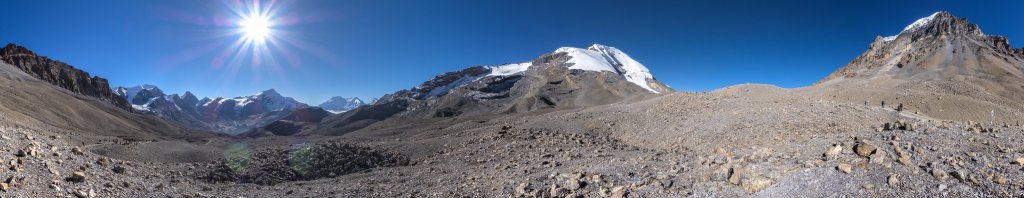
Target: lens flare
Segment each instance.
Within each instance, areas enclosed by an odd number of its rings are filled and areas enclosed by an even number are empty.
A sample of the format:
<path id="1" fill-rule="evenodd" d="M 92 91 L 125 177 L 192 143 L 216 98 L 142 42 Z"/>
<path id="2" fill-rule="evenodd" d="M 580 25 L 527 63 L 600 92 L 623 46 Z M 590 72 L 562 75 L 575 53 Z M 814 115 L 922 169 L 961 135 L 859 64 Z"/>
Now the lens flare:
<path id="1" fill-rule="evenodd" d="M 248 4 L 239 2 L 237 5 L 239 8 L 235 12 L 237 16 L 237 21 L 235 22 L 236 28 L 242 35 L 241 39 L 242 39 L 249 44 L 254 44 L 253 47 L 257 48 L 261 47 L 269 39 L 273 39 L 275 20 L 271 11 L 274 1 L 263 7 L 260 1 L 255 0 Z"/>
<path id="2" fill-rule="evenodd" d="M 256 15 L 252 15 L 245 18 L 238 23 L 245 34 L 245 39 L 251 42 L 257 42 L 262 43 L 271 33 L 271 24 L 268 18 L 262 16 Z"/>
<path id="3" fill-rule="evenodd" d="M 225 150 L 224 154 L 225 159 L 225 163 L 232 171 L 237 172 L 241 172 L 248 168 L 250 164 L 251 156 L 249 146 L 243 143 L 237 143 L 231 145 Z"/>

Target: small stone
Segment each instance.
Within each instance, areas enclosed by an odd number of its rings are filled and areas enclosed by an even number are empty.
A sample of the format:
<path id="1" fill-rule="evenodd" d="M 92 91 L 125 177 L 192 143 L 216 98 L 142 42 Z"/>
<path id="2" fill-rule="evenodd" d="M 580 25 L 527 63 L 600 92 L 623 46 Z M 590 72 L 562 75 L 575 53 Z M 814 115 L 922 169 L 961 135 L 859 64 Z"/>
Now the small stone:
<path id="1" fill-rule="evenodd" d="M 577 177 L 577 175 L 573 174 L 570 174 L 566 175 L 562 175 L 565 180 L 565 188 L 571 190 L 575 190 L 580 188 L 581 186 L 579 179 L 581 177 Z"/>
<path id="2" fill-rule="evenodd" d="M 616 186 L 618 187 L 613 187 L 611 190 L 611 197 L 614 198 L 625 198 L 628 194 L 627 189 L 626 191 L 626 186 Z"/>
<path id="3" fill-rule="evenodd" d="M 81 172 L 74 172 L 71 177 L 66 178 L 67 181 L 76 182 L 76 183 L 83 182 L 86 180 L 86 176 L 85 173 Z"/>
<path id="4" fill-rule="evenodd" d="M 611 191 L 607 187 L 601 186 L 598 190 L 598 194 L 602 197 L 609 197 L 611 195 Z"/>
<path id="5" fill-rule="evenodd" d="M 996 175 L 993 179 L 994 182 L 998 184 L 1006 184 L 1008 181 L 1006 177 L 1001 175 Z"/>
<path id="6" fill-rule="evenodd" d="M 529 192 L 528 185 L 527 183 L 521 183 L 517 185 L 515 189 L 515 197 L 524 196 Z"/>
<path id="7" fill-rule="evenodd" d="M 876 147 L 870 144 L 866 143 L 860 143 L 855 146 L 854 151 L 859 155 L 863 157 L 867 157 L 871 155 L 872 154 L 874 154 L 877 149 Z"/>
<path id="8" fill-rule="evenodd" d="M 91 197 L 89 191 L 83 190 L 77 190 L 73 193 L 76 197 L 81 198 L 89 198 Z"/>
<path id="9" fill-rule="evenodd" d="M 24 177 L 21 178 L 21 181 L 19 181 L 19 179 L 14 176 L 11 176 L 7 179 L 3 181 L 5 182 L 2 183 L 6 183 L 10 186 L 18 186 L 22 185 L 24 181 Z"/>
<path id="10" fill-rule="evenodd" d="M 755 177 L 757 178 L 752 178 L 744 180 L 742 184 L 742 187 L 749 193 L 753 193 L 761 190 L 768 187 L 772 184 L 772 181 L 766 178 L 760 177 Z"/>
<path id="11" fill-rule="evenodd" d="M 941 169 L 935 168 L 934 167 L 931 171 L 931 175 L 936 178 L 941 180 L 946 178 L 947 177 L 947 173 Z"/>
<path id="12" fill-rule="evenodd" d="M 837 166 L 837 170 L 842 171 L 840 172 L 846 173 L 848 174 L 852 172 L 852 170 L 853 166 L 849 164 L 842 163 Z"/>
<path id="13" fill-rule="evenodd" d="M 80 148 L 74 147 L 76 148 L 72 148 L 71 152 L 76 155 L 84 155 L 84 153 Z"/>
<path id="14" fill-rule="evenodd" d="M 10 184 L 9 184 L 5 182 L 1 183 L 0 184 L 0 190 L 2 190 L 4 192 L 10 192 Z"/>
<path id="15" fill-rule="evenodd" d="M 893 187 L 896 187 L 898 184 L 899 183 L 898 176 L 894 174 L 891 174 L 888 178 L 888 184 Z"/>
<path id="16" fill-rule="evenodd" d="M 733 167 L 735 168 L 731 168 L 730 172 L 730 176 L 728 178 L 728 182 L 731 184 L 736 185 L 740 185 L 741 180 L 742 178 L 741 176 L 743 173 L 742 169 L 737 168 Z"/>
<path id="17" fill-rule="evenodd" d="M 945 191 L 943 190 L 947 189 L 947 185 L 945 184 L 939 184 L 938 187 L 939 191 Z"/>
<path id="18" fill-rule="evenodd" d="M 875 153 L 870 155 L 869 157 L 869 161 L 872 163 L 879 164 L 883 164 L 885 161 L 885 157 L 886 155 L 882 152 L 877 152 Z"/>
<path id="19" fill-rule="evenodd" d="M 953 177 L 961 181 L 962 182 L 966 181 L 968 178 L 967 173 L 959 170 L 957 171 L 952 172 Z"/>
<path id="20" fill-rule="evenodd" d="M 564 197 L 569 191 L 568 189 L 562 188 L 555 184 L 551 184 L 549 188 L 549 193 L 550 197 Z"/>
<path id="21" fill-rule="evenodd" d="M 729 179 L 731 168 L 728 168 L 724 166 L 712 170 L 711 177 L 714 181 L 726 181 Z"/>
<path id="22" fill-rule="evenodd" d="M 910 155 L 904 152 L 903 153 L 899 153 L 899 156 L 898 161 L 902 164 L 906 166 L 910 166 L 912 163 L 911 158 L 910 160 Z"/>
<path id="23" fill-rule="evenodd" d="M 110 162 L 110 160 L 109 159 L 105 157 L 102 157 L 98 159 L 97 162 L 98 165 L 105 166 L 109 164 Z"/>
<path id="24" fill-rule="evenodd" d="M 26 151 L 22 150 L 19 149 L 16 153 L 15 156 L 18 157 L 24 157 L 28 156 L 28 153 Z"/>
<path id="25" fill-rule="evenodd" d="M 601 183 L 603 181 L 602 176 L 598 174 L 593 174 L 595 175 L 591 175 L 590 179 L 592 183 Z"/>
<path id="26" fill-rule="evenodd" d="M 1014 162 L 1016 164 L 1020 165 L 1024 165 L 1024 158 L 1016 158 Z"/>
<path id="27" fill-rule="evenodd" d="M 827 160 L 834 159 L 834 157 L 841 153 L 842 149 L 842 146 L 838 144 L 836 144 L 834 145 L 823 153 L 823 160 Z"/>
<path id="28" fill-rule="evenodd" d="M 116 166 L 111 169 L 114 173 L 122 174 L 126 172 L 126 169 L 124 167 L 120 166 Z"/>

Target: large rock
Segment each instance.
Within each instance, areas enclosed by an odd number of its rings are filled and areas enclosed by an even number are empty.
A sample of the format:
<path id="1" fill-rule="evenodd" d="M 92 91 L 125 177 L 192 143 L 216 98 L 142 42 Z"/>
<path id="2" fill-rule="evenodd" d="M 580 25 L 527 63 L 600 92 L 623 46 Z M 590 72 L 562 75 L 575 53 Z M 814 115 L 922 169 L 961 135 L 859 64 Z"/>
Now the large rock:
<path id="1" fill-rule="evenodd" d="M 874 146 L 870 144 L 862 142 L 862 143 L 857 144 L 854 148 L 855 153 L 863 157 L 868 157 L 876 152 L 877 148 Z"/>
<path id="2" fill-rule="evenodd" d="M 842 146 L 838 144 L 835 144 L 823 153 L 823 160 L 829 160 L 833 159 L 842 152 Z"/>

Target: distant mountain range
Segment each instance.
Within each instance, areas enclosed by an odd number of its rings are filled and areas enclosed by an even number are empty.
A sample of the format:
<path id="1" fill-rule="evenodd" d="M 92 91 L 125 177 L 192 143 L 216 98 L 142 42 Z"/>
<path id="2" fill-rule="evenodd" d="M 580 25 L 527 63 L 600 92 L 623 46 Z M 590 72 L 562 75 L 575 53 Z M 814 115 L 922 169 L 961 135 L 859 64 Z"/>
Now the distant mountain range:
<path id="1" fill-rule="evenodd" d="M 173 94 L 167 95 L 155 85 L 141 85 L 130 87 L 118 87 L 114 89 L 114 93 L 130 102 L 132 108 L 138 112 L 155 115 L 165 119 L 176 121 L 193 128 L 204 129 L 232 134 L 236 134 L 252 128 L 265 125 L 271 122 L 289 115 L 294 109 L 308 107 L 308 105 L 297 101 L 290 97 L 284 97 L 275 90 L 271 89 L 259 92 L 252 95 L 229 98 L 217 97 L 212 99 L 207 97 L 199 99 L 193 93 L 186 91 L 183 95 Z"/>

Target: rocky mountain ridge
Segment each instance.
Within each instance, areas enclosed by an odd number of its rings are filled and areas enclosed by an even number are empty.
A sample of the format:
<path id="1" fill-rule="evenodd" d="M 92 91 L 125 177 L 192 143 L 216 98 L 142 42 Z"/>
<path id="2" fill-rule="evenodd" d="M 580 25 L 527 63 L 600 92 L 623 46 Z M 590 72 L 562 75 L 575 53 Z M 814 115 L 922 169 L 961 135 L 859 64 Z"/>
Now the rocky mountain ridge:
<path id="1" fill-rule="evenodd" d="M 827 99 L 866 105 L 877 105 L 939 119 L 980 122 L 1015 122 L 1024 112 L 1024 49 L 1013 48 L 1005 37 L 983 33 L 978 26 L 964 18 L 942 11 L 917 20 L 905 28 L 896 36 L 876 37 L 867 50 L 846 65 L 805 90 Z"/>
<path id="2" fill-rule="evenodd" d="M 252 128 L 259 127 L 281 118 L 289 115 L 293 110 L 309 106 L 290 97 L 285 97 L 273 89 L 262 91 L 252 95 L 229 98 L 220 97 L 199 99 L 193 94 L 187 91 L 181 95 L 175 94 L 167 95 L 155 85 L 142 85 L 130 87 L 121 87 L 115 88 L 115 93 L 121 97 L 131 101 L 132 108 L 140 112 L 155 115 L 165 119 L 177 121 L 193 128 L 210 130 L 232 134 L 240 133 Z"/>
<path id="3" fill-rule="evenodd" d="M 40 56 L 25 47 L 10 43 L 0 49 L 0 60 L 6 63 L 14 66 L 38 79 L 78 94 L 95 97 L 108 102 L 114 106 L 123 110 L 131 112 L 132 110 L 129 103 L 124 98 L 118 97 L 110 90 L 110 86 L 107 79 L 97 76 L 91 76 L 89 73 L 63 62 L 51 59 L 45 56 Z"/>
<path id="4" fill-rule="evenodd" d="M 974 76 L 1011 74 L 1019 78 L 1024 78 L 1024 70 L 1021 66 L 1024 61 L 1024 49 L 1016 49 L 1011 46 L 1006 38 L 1001 36 L 984 34 L 977 25 L 970 22 L 965 18 L 953 16 L 949 12 L 941 11 L 916 21 L 907 27 L 897 35 L 884 37 L 878 36 L 869 46 L 868 50 L 843 67 L 817 83 L 821 83 L 840 78 L 864 78 L 887 77 L 914 79 L 929 79 L 950 77 L 958 75 Z"/>
<path id="5" fill-rule="evenodd" d="M 527 62 L 489 66 L 476 66 L 439 75 L 412 88 L 385 95 L 372 105 L 329 117 L 324 120 L 324 133 L 335 134 L 358 129 L 387 118 L 418 119 L 519 113 L 540 110 L 592 106 L 631 101 L 664 93 L 672 92 L 672 89 L 656 80 L 646 67 L 616 48 L 595 44 L 587 48 L 563 47 Z"/>

